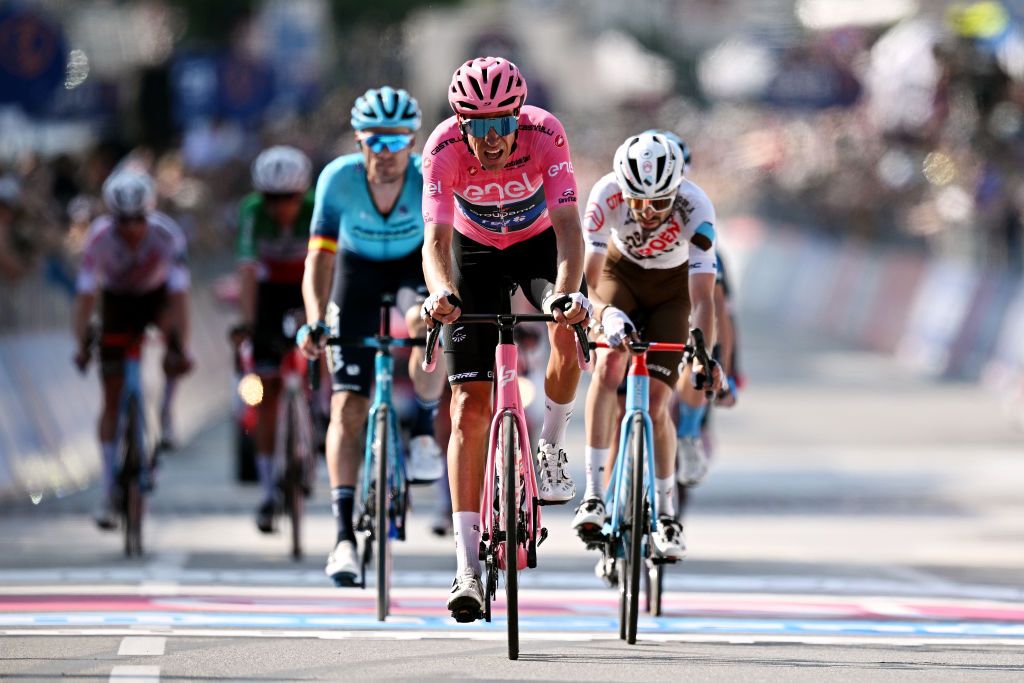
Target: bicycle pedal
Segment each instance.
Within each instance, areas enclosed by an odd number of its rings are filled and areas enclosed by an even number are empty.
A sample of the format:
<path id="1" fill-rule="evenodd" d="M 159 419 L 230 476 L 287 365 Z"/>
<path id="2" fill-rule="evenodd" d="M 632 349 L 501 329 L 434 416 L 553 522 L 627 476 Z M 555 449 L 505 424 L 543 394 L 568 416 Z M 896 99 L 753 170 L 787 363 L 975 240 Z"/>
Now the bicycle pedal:
<path id="1" fill-rule="evenodd" d="M 537 543 L 538 548 L 542 544 L 548 537 L 548 529 L 545 527 L 541 527 Z"/>
<path id="2" fill-rule="evenodd" d="M 457 623 L 471 623 L 484 618 L 484 613 L 478 610 L 457 609 L 452 611 L 451 614 Z"/>

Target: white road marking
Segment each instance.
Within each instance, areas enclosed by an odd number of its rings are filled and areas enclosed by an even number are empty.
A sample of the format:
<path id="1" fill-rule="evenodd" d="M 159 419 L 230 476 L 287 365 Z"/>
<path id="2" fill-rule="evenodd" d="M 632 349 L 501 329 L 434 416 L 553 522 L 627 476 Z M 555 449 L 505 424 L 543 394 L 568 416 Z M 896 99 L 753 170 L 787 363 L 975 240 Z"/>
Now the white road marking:
<path id="1" fill-rule="evenodd" d="M 986 585 L 936 581 L 932 576 L 924 583 L 914 579 L 902 580 L 878 578 L 826 578 L 814 576 L 765 576 L 749 575 L 729 576 L 671 573 L 665 575 L 665 590 L 670 591 L 701 592 L 754 592 L 800 594 L 857 595 L 967 598 L 1001 600 L 1024 600 L 1024 588 L 1017 586 Z M 205 584 L 209 585 L 262 586 L 269 591 L 275 587 L 323 589 L 332 593 L 321 570 L 215 570 L 171 568 L 157 571 L 144 568 L 98 567 L 86 569 L 68 569 L 0 570 L 0 593 L 9 593 L 17 585 L 35 584 L 28 589 L 36 593 L 42 584 L 62 585 L 77 584 L 143 584 L 149 594 L 168 593 L 177 585 Z M 601 589 L 600 581 L 590 572 L 540 572 L 523 573 L 520 585 L 525 588 Z M 451 582 L 451 573 L 446 571 L 397 571 L 392 577 L 392 585 L 398 587 L 438 587 L 446 591 Z M 926 578 L 915 571 L 912 576 Z"/>
<path id="2" fill-rule="evenodd" d="M 131 636 L 123 638 L 118 651 L 118 655 L 125 656 L 156 656 L 164 654 L 166 646 L 166 637 L 161 636 L 157 637 L 145 636 Z"/>
<path id="3" fill-rule="evenodd" d="M 935 637 L 921 638 L 880 636 L 792 635 L 781 634 L 761 635 L 740 634 L 640 633 L 638 639 L 651 642 L 686 643 L 766 644 L 777 643 L 838 646 L 859 645 L 894 647 L 977 646 L 1001 646 L 1020 647 L 1020 639 L 959 637 Z M 488 641 L 504 641 L 508 635 L 503 631 L 379 631 L 291 630 L 259 630 L 206 628 L 196 629 L 183 629 L 155 630 L 151 633 L 177 637 L 204 638 L 262 638 L 340 640 L 413 640 L 434 639 Z M 65 636 L 69 637 L 137 635 L 146 631 L 123 628 L 59 629 L 0 629 L 1 636 Z M 532 632 L 520 632 L 520 639 L 525 641 L 574 642 L 619 640 L 616 632 Z M 115 667 L 154 669 L 159 667 Z"/>
<path id="4" fill-rule="evenodd" d="M 160 667 L 154 666 L 121 665 L 113 667 L 109 679 L 109 683 L 158 683 L 160 676 Z"/>

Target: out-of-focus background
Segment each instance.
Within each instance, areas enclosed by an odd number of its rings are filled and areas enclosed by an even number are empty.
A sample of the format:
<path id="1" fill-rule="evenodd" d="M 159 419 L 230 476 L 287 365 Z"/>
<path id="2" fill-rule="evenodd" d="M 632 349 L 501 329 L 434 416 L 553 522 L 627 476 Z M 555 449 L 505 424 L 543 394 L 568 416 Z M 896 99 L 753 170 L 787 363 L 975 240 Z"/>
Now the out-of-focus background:
<path id="1" fill-rule="evenodd" d="M 77 2 L 41 1 L 0 3 L 0 406 L 0 493 L 73 489 L 86 483 L 96 464 L 90 441 L 91 398 L 74 401 L 74 417 L 53 415 L 54 398 L 73 390 L 57 339 L 65 340 L 76 261 L 88 223 L 103 210 L 97 192 L 108 171 L 128 155 L 145 163 L 159 181 L 160 204 L 187 232 L 197 284 L 197 347 L 220 358 L 219 320 L 229 318 L 230 280 L 214 288 L 215 278 L 228 272 L 238 198 L 249 189 L 248 165 L 260 148 L 277 142 L 298 145 L 321 165 L 352 148 L 347 114 L 355 95 L 382 83 L 404 86 L 420 100 L 425 113 L 424 134 L 448 113 L 444 90 L 455 64 L 476 54 L 502 54 L 518 62 L 530 82 L 530 102 L 556 112 L 568 129 L 582 193 L 608 169 L 612 151 L 626 135 L 654 125 L 676 130 L 692 147 L 694 178 L 715 202 L 726 252 L 735 260 L 745 305 L 777 315 L 780 324 L 809 326 L 891 354 L 934 376 L 984 382 L 1005 397 L 1012 417 L 1019 420 L 1024 350 L 1024 303 L 1018 287 L 1024 256 L 1024 1 L 962 3 L 904 0 L 722 0 L 433 2 L 328 0 Z M 199 419 L 231 394 L 226 373 L 204 373 L 191 390 L 213 398 L 190 403 Z"/>

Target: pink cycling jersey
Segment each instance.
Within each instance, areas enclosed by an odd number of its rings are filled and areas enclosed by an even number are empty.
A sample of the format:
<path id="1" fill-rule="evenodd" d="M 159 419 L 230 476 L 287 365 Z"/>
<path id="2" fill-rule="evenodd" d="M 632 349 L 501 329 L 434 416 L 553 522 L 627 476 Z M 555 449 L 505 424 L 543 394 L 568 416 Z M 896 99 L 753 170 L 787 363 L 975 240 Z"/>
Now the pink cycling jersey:
<path id="1" fill-rule="evenodd" d="M 77 290 L 81 293 L 94 293 L 98 288 L 119 294 L 142 295 L 166 284 L 169 292 L 183 291 L 189 287 L 190 279 L 186 263 L 186 242 L 180 229 L 170 217 L 156 211 L 147 214 L 147 229 L 140 243 L 133 249 L 119 236 L 114 219 L 108 215 L 98 217 L 90 227 L 77 278 Z"/>
<path id="2" fill-rule="evenodd" d="M 550 113 L 537 107 L 525 106 L 520 110 L 517 143 L 509 162 L 499 171 L 486 171 L 469 151 L 454 116 L 441 123 L 428 138 L 423 154 L 423 217 L 425 223 L 450 224 L 459 232 L 474 241 L 503 250 L 538 234 L 551 226 L 548 208 L 577 203 L 577 188 L 567 140 L 561 123 Z"/>

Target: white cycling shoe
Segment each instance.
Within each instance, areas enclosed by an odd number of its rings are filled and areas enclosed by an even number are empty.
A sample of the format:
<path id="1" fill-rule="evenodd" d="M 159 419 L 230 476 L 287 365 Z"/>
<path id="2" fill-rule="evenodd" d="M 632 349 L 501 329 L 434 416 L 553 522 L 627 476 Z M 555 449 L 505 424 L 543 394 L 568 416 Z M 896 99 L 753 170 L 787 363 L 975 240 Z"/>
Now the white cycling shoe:
<path id="1" fill-rule="evenodd" d="M 680 437 L 677 441 L 677 481 L 681 484 L 689 486 L 696 486 L 702 482 L 708 471 L 709 460 L 703 443 L 700 437 Z"/>
<path id="2" fill-rule="evenodd" d="M 456 621 L 460 623 L 469 623 L 483 618 L 484 602 L 483 588 L 479 577 L 472 568 L 467 568 L 461 573 L 457 574 L 453 582 L 447 607 Z"/>
<path id="3" fill-rule="evenodd" d="M 539 481 L 538 486 L 541 503 L 547 505 L 558 505 L 567 503 L 575 497 L 576 488 L 574 483 L 566 470 L 567 458 L 565 451 L 541 439 L 537 448 L 538 472 Z"/>
<path id="4" fill-rule="evenodd" d="M 328 557 L 324 571 L 327 576 L 333 580 L 336 586 L 341 587 L 357 586 L 360 574 L 360 566 L 355 543 L 351 541 L 339 541 Z"/>
<path id="5" fill-rule="evenodd" d="M 600 540 L 606 516 L 606 511 L 603 501 L 600 497 L 591 497 L 586 499 L 577 507 L 573 523 L 573 527 L 579 537 L 586 542 Z"/>
<path id="6" fill-rule="evenodd" d="M 662 515 L 658 520 L 658 530 L 651 535 L 654 552 L 657 556 L 668 560 L 677 561 L 684 558 L 686 550 L 682 527 L 674 518 Z"/>
<path id="7" fill-rule="evenodd" d="M 433 435 L 421 435 L 412 438 L 409 443 L 409 455 L 408 466 L 410 483 L 420 484 L 434 482 L 444 475 L 444 465 L 441 449 Z"/>

